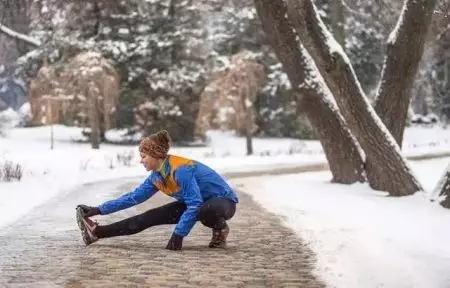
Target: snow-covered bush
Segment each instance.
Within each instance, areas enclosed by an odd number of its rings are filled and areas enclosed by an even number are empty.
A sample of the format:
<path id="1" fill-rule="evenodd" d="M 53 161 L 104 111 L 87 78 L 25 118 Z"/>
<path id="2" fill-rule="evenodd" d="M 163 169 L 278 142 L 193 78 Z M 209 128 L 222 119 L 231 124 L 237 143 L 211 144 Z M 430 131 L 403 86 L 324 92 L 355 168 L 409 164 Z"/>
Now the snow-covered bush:
<path id="1" fill-rule="evenodd" d="M 0 162 L 0 181 L 5 182 L 15 181 L 14 180 L 20 181 L 23 175 L 23 169 L 21 165 L 20 164 L 9 161 L 3 161 L 5 162 Z"/>
<path id="2" fill-rule="evenodd" d="M 125 151 L 121 153 L 117 153 L 116 157 L 118 162 L 124 166 L 130 167 L 132 164 L 132 160 L 134 159 L 134 155 L 133 151 Z"/>

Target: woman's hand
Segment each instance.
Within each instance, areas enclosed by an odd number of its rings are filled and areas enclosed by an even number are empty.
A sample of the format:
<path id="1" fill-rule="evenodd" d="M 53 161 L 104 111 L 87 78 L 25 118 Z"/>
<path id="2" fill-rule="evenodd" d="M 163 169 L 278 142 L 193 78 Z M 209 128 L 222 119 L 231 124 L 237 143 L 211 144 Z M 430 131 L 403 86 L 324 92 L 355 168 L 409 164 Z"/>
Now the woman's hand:
<path id="1" fill-rule="evenodd" d="M 100 209 L 99 211 L 98 207 L 94 207 L 81 204 L 77 206 L 77 208 L 79 207 L 81 208 L 83 213 L 83 217 L 89 217 L 97 215 L 101 214 L 100 213 Z"/>
<path id="2" fill-rule="evenodd" d="M 172 234 L 172 236 L 169 241 L 166 247 L 166 249 L 171 250 L 181 250 L 182 247 L 183 237 L 175 234 Z"/>

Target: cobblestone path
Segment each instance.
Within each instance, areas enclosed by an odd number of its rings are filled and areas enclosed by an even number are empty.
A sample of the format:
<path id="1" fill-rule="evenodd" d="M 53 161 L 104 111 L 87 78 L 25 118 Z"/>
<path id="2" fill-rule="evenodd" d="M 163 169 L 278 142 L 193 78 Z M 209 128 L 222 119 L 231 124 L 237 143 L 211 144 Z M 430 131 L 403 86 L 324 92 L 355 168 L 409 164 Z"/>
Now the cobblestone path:
<path id="1" fill-rule="evenodd" d="M 154 227 L 135 235 L 100 240 L 88 247 L 84 247 L 75 219 L 75 206 L 79 204 L 96 205 L 105 200 L 110 199 L 132 189 L 138 183 L 134 180 L 111 181 L 82 186 L 76 191 L 72 191 L 62 194 L 34 210 L 24 218 L 0 231 L 0 287 L 260 287 L 303 287 L 312 288 L 325 286 L 311 273 L 315 261 L 311 251 L 288 229 L 280 225 L 278 219 L 260 207 L 247 194 L 239 193 L 240 200 L 235 217 L 230 222 L 229 247 L 225 250 L 209 249 L 207 246 L 211 237 L 211 230 L 198 223 L 184 242 L 182 252 L 169 251 L 164 249 L 174 225 Z M 102 225 L 143 211 L 171 200 L 159 193 L 136 208 L 131 208 L 111 215 L 95 217 Z"/>

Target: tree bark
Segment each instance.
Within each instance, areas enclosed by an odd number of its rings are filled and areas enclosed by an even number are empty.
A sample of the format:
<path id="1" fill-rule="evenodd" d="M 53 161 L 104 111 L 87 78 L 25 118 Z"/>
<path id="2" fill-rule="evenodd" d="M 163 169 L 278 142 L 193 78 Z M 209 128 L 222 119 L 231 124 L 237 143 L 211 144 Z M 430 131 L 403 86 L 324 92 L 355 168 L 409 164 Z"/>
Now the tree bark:
<path id="1" fill-rule="evenodd" d="M 368 101 L 361 87 L 348 58 L 339 45 L 324 25 L 312 0 L 299 1 L 295 0 L 286 0 L 289 18 L 293 21 L 297 33 L 316 63 L 321 73 L 334 95 L 338 105 L 352 133 L 353 133 L 366 154 L 366 168 L 371 171 L 370 178 L 367 174 L 370 186 L 374 189 L 386 191 L 393 196 L 408 195 L 423 189 L 413 174 L 394 139 L 375 112 L 373 108 Z"/>
<path id="2" fill-rule="evenodd" d="M 375 104 L 375 110 L 395 139 L 401 148 L 403 136 L 407 114 L 411 98 L 411 92 L 416 74 L 423 54 L 425 42 L 432 18 L 436 0 L 405 0 L 404 8 L 396 26 L 389 37 L 387 44 L 387 52 L 384 66 Z"/>
<path id="3" fill-rule="evenodd" d="M 0 63 L 11 63 L 17 60 L 17 58 L 27 53 L 36 44 L 40 42 L 25 35 L 30 31 L 30 10 L 29 12 L 30 1 L 26 0 L 2 0 L 0 3 Z"/>
<path id="4" fill-rule="evenodd" d="M 247 155 L 252 155 L 253 153 L 253 141 L 252 141 L 254 121 L 253 120 L 253 104 L 249 98 L 251 98 L 249 94 L 249 93 L 253 93 L 255 92 L 250 90 L 252 89 L 245 89 L 241 88 L 239 88 L 244 90 L 242 91 L 241 91 L 239 96 L 241 101 L 242 108 L 244 112 L 245 116 L 245 129 L 246 143 L 246 147 Z M 249 85 L 251 84 L 245 83 L 241 85 Z"/>
<path id="5" fill-rule="evenodd" d="M 331 15 L 333 34 L 336 39 L 341 46 L 345 48 L 345 23 L 344 6 L 342 2 L 344 0 L 334 0 L 332 4 L 331 5 Z"/>
<path id="6" fill-rule="evenodd" d="M 253 153 L 252 133 L 253 124 L 252 115 L 249 113 L 252 111 L 247 111 L 246 120 L 246 145 L 247 155 L 252 155 Z"/>
<path id="7" fill-rule="evenodd" d="M 450 166 L 449 164 L 444 173 L 437 185 L 435 189 L 435 196 L 436 194 L 443 200 L 440 200 L 439 204 L 446 208 L 450 208 Z"/>
<path id="8" fill-rule="evenodd" d="M 334 182 L 349 184 L 364 180 L 363 160 L 356 142 L 347 128 L 345 122 L 331 96 L 328 88 L 322 80 L 311 58 L 296 37 L 291 24 L 285 16 L 287 11 L 283 1 L 267 0 L 255 0 L 256 9 L 262 23 L 263 28 L 293 86 L 296 90 L 298 104 L 302 106 L 314 129 L 318 135 L 328 161 Z"/>
<path id="9" fill-rule="evenodd" d="M 98 93 L 92 83 L 88 81 L 87 88 L 87 92 L 88 104 L 91 132 L 90 136 L 91 144 L 91 149 L 100 149 L 100 133 L 101 135 L 100 126 L 100 120 L 98 100 Z"/>
<path id="10" fill-rule="evenodd" d="M 356 182 L 365 182 L 364 169 L 364 164 L 362 152 L 359 146 L 353 136 L 347 128 L 344 120 L 337 110 L 333 109 L 326 101 L 318 100 L 318 95 L 306 95 L 299 99 L 299 104 L 306 109 L 305 112 L 308 118 L 315 130 L 326 155 L 332 174 L 332 182 L 344 184 L 352 184 Z"/>

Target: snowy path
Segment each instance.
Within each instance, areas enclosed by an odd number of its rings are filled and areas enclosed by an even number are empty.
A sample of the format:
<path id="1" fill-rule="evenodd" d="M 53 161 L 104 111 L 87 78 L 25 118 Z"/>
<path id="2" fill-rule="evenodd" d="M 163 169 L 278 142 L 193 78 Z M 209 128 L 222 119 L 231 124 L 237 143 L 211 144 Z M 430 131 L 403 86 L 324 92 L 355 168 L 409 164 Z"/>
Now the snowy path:
<path id="1" fill-rule="evenodd" d="M 236 215 L 230 222 L 229 248 L 225 250 L 212 250 L 207 247 L 210 237 L 210 230 L 197 223 L 190 236 L 185 239 L 183 253 L 164 250 L 173 227 L 154 227 L 136 235 L 102 240 L 86 248 L 82 242 L 75 221 L 75 206 L 80 203 L 96 204 L 128 191 L 138 183 L 136 179 L 124 179 L 83 186 L 76 190 L 65 193 L 38 207 L 25 217 L 0 231 L 0 245 L 2 249 L 0 257 L 0 287 L 198 287 L 324 287 L 323 283 L 316 279 L 311 272 L 315 262 L 313 254 L 290 229 L 284 228 L 277 218 L 263 209 L 244 193 L 239 193 L 241 200 Z M 168 201 L 166 196 L 157 193 L 152 199 L 134 208 L 111 215 L 96 218 L 102 223 L 123 218 Z"/>

